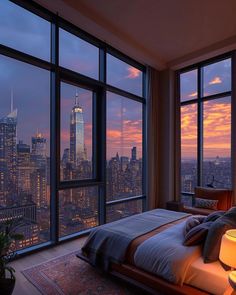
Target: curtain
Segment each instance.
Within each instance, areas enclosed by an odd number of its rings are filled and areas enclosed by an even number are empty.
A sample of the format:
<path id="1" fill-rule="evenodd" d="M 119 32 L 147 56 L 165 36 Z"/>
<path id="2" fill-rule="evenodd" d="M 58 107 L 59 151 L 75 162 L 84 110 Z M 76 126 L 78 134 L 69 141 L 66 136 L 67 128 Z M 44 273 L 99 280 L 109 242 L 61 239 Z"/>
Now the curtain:
<path id="1" fill-rule="evenodd" d="M 148 202 L 149 209 L 160 207 L 165 207 L 167 201 L 178 200 L 180 195 L 179 189 L 180 177 L 180 167 L 179 163 L 180 159 L 180 119 L 178 103 L 175 98 L 175 73 L 171 70 L 158 71 L 152 68 L 148 68 L 148 79 L 147 114 L 148 134 L 147 154 L 148 172 L 147 176 Z"/>
<path id="2" fill-rule="evenodd" d="M 148 169 L 147 178 L 147 184 L 148 206 L 149 210 L 158 207 L 158 173 L 158 132 L 159 128 L 158 115 L 159 89 L 159 72 L 153 68 L 149 67 L 147 73 L 147 79 L 148 83 L 147 88 L 147 145 L 147 171 Z"/>

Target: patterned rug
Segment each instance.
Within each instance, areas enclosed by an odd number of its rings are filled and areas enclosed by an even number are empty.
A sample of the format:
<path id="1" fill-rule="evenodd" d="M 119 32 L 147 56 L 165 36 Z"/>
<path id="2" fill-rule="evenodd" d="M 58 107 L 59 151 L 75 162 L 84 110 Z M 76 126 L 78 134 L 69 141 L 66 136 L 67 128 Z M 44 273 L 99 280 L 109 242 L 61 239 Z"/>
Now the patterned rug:
<path id="1" fill-rule="evenodd" d="M 23 271 L 22 272 L 27 279 L 44 295 L 117 295 L 129 295 L 146 294 L 146 293 L 117 279 L 115 279 L 110 276 L 100 273 L 88 264 L 75 256 L 76 252 L 74 252 L 69 254 L 55 258 L 46 262 L 29 268 Z"/>

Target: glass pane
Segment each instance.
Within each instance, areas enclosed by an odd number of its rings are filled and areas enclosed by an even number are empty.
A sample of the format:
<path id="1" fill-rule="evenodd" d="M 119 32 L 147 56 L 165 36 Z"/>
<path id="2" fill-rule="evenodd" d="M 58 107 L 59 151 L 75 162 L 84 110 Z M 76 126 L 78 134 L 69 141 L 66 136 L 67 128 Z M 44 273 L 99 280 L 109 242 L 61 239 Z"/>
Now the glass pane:
<path id="1" fill-rule="evenodd" d="M 51 27 L 49 22 L 24 9 L 17 5 L 7 0 L 0 0 L 0 43 L 26 53 L 48 61 L 50 60 L 50 45 Z"/>
<path id="2" fill-rule="evenodd" d="M 61 180 L 86 179 L 92 178 L 92 109 L 93 91 L 88 90 L 65 83 L 61 83 Z"/>
<path id="3" fill-rule="evenodd" d="M 143 74 L 141 71 L 134 67 L 109 54 L 107 54 L 107 83 L 116 87 L 135 94 L 141 96 L 142 96 L 142 89 L 143 85 L 142 84 Z"/>
<path id="4" fill-rule="evenodd" d="M 107 201 L 139 195 L 142 195 L 142 104 L 109 92 L 107 95 Z"/>
<path id="5" fill-rule="evenodd" d="M 204 96 L 207 96 L 215 94 L 224 92 L 232 90 L 231 89 L 231 59 L 227 59 L 204 67 L 203 72 L 204 81 L 203 79 L 204 87 Z"/>
<path id="6" fill-rule="evenodd" d="M 59 62 L 61 66 L 90 77 L 98 80 L 99 66 L 99 49 L 91 44 L 68 32 L 60 28 L 59 33 Z"/>
<path id="7" fill-rule="evenodd" d="M 203 182 L 204 186 L 214 187 L 221 188 L 231 188 L 231 98 L 229 97 L 220 99 L 204 102 L 204 130 L 203 153 L 204 158 L 203 165 Z"/>
<path id="8" fill-rule="evenodd" d="M 182 106 L 181 109 L 181 192 L 194 192 L 194 188 L 197 184 L 197 104 L 189 104 L 191 105 Z"/>
<path id="9" fill-rule="evenodd" d="M 67 189 L 59 192 L 59 204 L 60 226 L 59 230 L 60 237 L 75 233 L 86 229 L 94 227 L 98 225 L 98 187 L 82 187 L 84 188 Z"/>
<path id="10" fill-rule="evenodd" d="M 196 99 L 198 94 L 197 91 L 197 69 L 190 71 L 180 74 L 180 98 L 181 102 L 187 101 L 189 100 Z"/>
<path id="11" fill-rule="evenodd" d="M 50 74 L 49 72 L 15 60 L 6 57 L 0 56 L 0 95 L 1 99 L 0 120 L 0 224 L 5 219 L 19 221 L 18 217 L 23 217 L 23 227 L 19 228 L 19 232 L 23 233 L 24 239 L 16 244 L 18 248 L 26 247 L 50 240 L 50 173 L 49 169 L 50 165 Z"/>
<path id="12" fill-rule="evenodd" d="M 133 201 L 128 202 L 112 205 L 107 205 L 106 210 L 106 220 L 108 222 L 106 223 L 115 221 L 138 213 L 142 213 L 143 209 L 142 208 L 142 200 L 135 200 Z"/>

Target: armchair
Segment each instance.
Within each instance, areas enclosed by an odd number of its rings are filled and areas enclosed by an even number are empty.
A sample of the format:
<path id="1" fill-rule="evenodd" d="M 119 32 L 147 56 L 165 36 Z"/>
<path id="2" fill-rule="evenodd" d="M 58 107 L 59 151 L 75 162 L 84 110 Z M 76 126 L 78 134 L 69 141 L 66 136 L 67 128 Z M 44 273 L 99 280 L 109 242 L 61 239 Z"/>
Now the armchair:
<path id="1" fill-rule="evenodd" d="M 201 208 L 195 207 L 195 201 L 194 203 L 195 198 L 209 199 L 212 200 L 218 200 L 217 206 L 217 210 L 227 210 L 232 206 L 233 196 L 233 191 L 228 189 L 219 189 L 211 188 L 199 187 L 195 187 L 195 193 L 193 199 L 193 205 L 192 207 L 188 206 L 184 206 L 184 212 L 188 213 L 195 214 L 207 215 L 211 213 L 216 210 L 214 210 L 205 208 Z"/>

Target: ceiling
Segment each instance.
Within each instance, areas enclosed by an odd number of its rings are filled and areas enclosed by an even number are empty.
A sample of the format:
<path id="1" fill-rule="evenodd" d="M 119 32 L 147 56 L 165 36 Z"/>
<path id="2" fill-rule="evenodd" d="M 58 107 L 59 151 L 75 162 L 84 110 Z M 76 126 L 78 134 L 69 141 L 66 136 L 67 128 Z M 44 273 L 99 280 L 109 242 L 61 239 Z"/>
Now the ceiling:
<path id="1" fill-rule="evenodd" d="M 236 19 L 235 15 L 236 7 L 236 0 L 53 0 L 49 1 L 45 0 L 37 0 L 37 2 L 48 8 L 92 34 L 143 63 L 151 65 L 159 69 L 170 67 L 177 68 L 200 59 L 209 57 L 236 48 Z"/>

